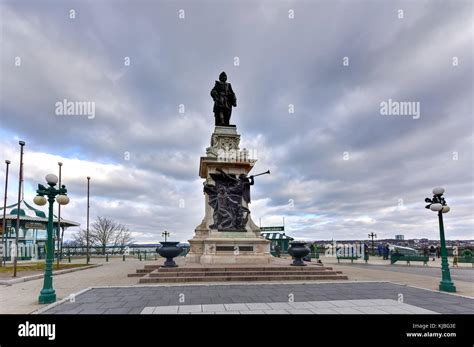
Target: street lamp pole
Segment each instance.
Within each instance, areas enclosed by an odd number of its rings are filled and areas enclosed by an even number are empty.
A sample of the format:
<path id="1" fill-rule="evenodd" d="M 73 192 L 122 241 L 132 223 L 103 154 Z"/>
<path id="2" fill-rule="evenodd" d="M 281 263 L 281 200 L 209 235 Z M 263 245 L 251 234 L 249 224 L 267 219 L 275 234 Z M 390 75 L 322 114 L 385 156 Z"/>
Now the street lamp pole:
<path id="1" fill-rule="evenodd" d="M 12 254 L 14 261 L 13 277 L 17 277 L 17 265 L 18 249 L 18 245 L 20 225 L 20 209 L 21 197 L 23 177 L 23 150 L 25 143 L 24 141 L 19 141 L 19 144 L 21 148 L 20 157 L 19 181 L 18 194 L 17 215 L 16 222 L 15 245 L 14 251 L 15 253 L 14 255 Z"/>
<path id="2" fill-rule="evenodd" d="M 4 197 L 3 212 L 2 236 L 2 263 L 5 268 L 6 264 L 6 254 L 7 246 L 5 242 L 6 224 L 6 210 L 7 198 L 8 182 L 9 168 L 10 160 L 5 160 L 6 166 L 5 187 Z"/>
<path id="3" fill-rule="evenodd" d="M 54 260 L 54 238 L 53 240 L 54 224 L 53 216 L 54 210 L 54 205 L 55 197 L 58 204 L 65 205 L 69 203 L 69 198 L 67 195 L 67 188 L 63 185 L 57 189 L 55 187 L 58 182 L 58 177 L 53 174 L 46 175 L 46 180 L 49 187 L 45 187 L 43 184 L 38 184 L 37 195 L 34 199 L 35 204 L 40 206 L 44 205 L 48 202 L 49 203 L 48 214 L 47 237 L 45 270 L 43 286 L 38 299 L 40 304 L 48 304 L 56 301 L 56 294 L 53 287 L 52 268 Z"/>
<path id="4" fill-rule="evenodd" d="M 58 250 L 57 257 L 57 267 L 59 268 L 60 261 L 61 255 L 60 250 L 61 252 L 60 246 L 61 240 L 61 236 L 60 232 L 61 228 L 61 206 L 62 205 L 58 204 L 58 215 L 57 234 L 56 232 L 57 240 L 57 252 Z M 58 162 L 59 170 L 59 187 L 61 187 L 61 174 L 62 162 Z"/>
<path id="5" fill-rule="evenodd" d="M 164 235 L 165 241 L 166 243 L 167 241 L 167 237 L 171 235 L 170 234 L 166 229 L 162 234 L 163 237 Z"/>
<path id="6" fill-rule="evenodd" d="M 87 218 L 86 237 L 86 263 L 89 264 L 89 212 L 90 206 L 89 202 L 90 196 L 90 178 L 88 175 L 87 180 Z"/>
<path id="7" fill-rule="evenodd" d="M 375 254 L 374 242 L 374 238 L 377 238 L 377 235 L 375 233 L 371 232 L 372 233 L 368 234 L 368 237 L 372 239 L 372 256 L 376 255 Z"/>
<path id="8" fill-rule="evenodd" d="M 446 213 L 450 211 L 450 208 L 447 204 L 443 195 L 446 189 L 439 187 L 433 189 L 433 199 L 426 198 L 425 201 L 429 204 L 424 207 L 438 213 L 439 226 L 440 232 L 441 254 L 441 258 L 442 278 L 439 285 L 439 290 L 447 292 L 456 292 L 456 288 L 453 282 L 452 283 L 449 267 L 447 256 L 447 252 L 444 229 L 443 217 L 443 213 Z"/>

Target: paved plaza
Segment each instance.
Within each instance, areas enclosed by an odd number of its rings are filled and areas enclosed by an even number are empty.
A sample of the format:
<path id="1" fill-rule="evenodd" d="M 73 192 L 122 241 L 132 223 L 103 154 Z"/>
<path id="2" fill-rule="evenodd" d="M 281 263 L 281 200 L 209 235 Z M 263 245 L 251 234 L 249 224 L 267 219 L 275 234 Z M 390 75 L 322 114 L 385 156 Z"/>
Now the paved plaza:
<path id="1" fill-rule="evenodd" d="M 39 312 L 49 314 L 128 314 L 155 313 L 204 313 L 203 309 L 209 309 L 209 313 L 228 311 L 238 314 L 244 311 L 257 311 L 257 313 L 298 313 L 297 310 L 304 310 L 299 313 L 419 313 L 438 313 L 465 314 L 474 312 L 474 299 L 385 282 L 349 282 L 347 283 L 237 284 L 233 285 L 225 284 L 201 285 L 115 287 L 92 288 Z M 239 309 L 231 304 L 239 304 Z"/>
<path id="2" fill-rule="evenodd" d="M 345 300 L 323 301 L 296 302 L 248 303 L 220 304 L 189 305 L 169 306 L 145 307 L 141 314 L 436 314 L 436 312 L 388 299 L 374 299 L 372 300 Z"/>
<path id="3" fill-rule="evenodd" d="M 345 264 L 346 266 L 350 266 L 361 269 L 370 270 L 381 270 L 400 273 L 429 276 L 437 279 L 440 275 L 440 267 L 409 266 L 400 264 L 395 266 L 391 265 L 358 264 Z M 451 277 L 453 281 L 461 281 L 474 283 L 474 270 L 469 264 L 469 267 L 451 268 L 450 266 L 450 271 Z"/>
<path id="4" fill-rule="evenodd" d="M 130 258 L 124 262 L 118 258 L 107 262 L 103 259 L 93 259 L 92 263 L 100 265 L 94 268 L 54 276 L 54 284 L 59 304 L 52 306 L 39 305 L 37 299 L 43 283 L 41 278 L 8 286 L 0 285 L 0 313 L 32 313 L 41 309 L 46 313 L 116 313 L 141 314 L 146 307 L 158 308 L 164 306 L 173 306 L 248 304 L 289 303 L 289 294 L 293 295 L 293 304 L 329 301 L 345 301 L 346 308 L 359 310 L 353 300 L 390 300 L 398 303 L 399 294 L 403 294 L 403 304 L 439 313 L 474 313 L 473 302 L 469 297 L 474 297 L 474 286 L 473 282 L 474 270 L 470 267 L 451 269 L 458 290 L 457 295 L 436 292 L 440 277 L 440 269 L 430 264 L 429 268 L 418 266 L 348 263 L 332 264 L 333 260 L 324 258 L 324 264 L 341 271 L 349 277 L 349 281 L 324 283 L 319 282 L 307 283 L 302 282 L 284 283 L 236 283 L 231 285 L 227 283 L 167 285 L 138 285 L 138 278 L 126 276 L 147 264 L 155 264 L 162 260 L 140 261 Z M 379 303 L 375 310 L 390 311 L 390 306 Z M 75 294 L 75 302 L 70 302 L 71 294 Z"/>

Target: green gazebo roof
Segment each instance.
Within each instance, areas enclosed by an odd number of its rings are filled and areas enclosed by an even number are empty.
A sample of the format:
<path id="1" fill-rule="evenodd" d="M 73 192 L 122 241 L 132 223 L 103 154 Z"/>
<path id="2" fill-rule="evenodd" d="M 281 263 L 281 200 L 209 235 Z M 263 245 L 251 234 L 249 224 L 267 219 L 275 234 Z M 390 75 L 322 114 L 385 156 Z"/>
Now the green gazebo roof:
<path id="1" fill-rule="evenodd" d="M 19 216 L 21 221 L 29 221 L 34 222 L 47 223 L 48 219 L 44 211 L 37 209 L 26 202 L 27 201 L 22 200 L 20 202 Z M 18 215 L 18 203 L 7 206 L 6 205 L 6 209 L 12 208 L 5 216 L 5 220 L 15 220 Z M 81 224 L 79 223 L 61 218 L 61 226 L 65 227 L 78 226 Z M 54 215 L 53 224 L 58 224 L 58 219 L 56 215 Z M 26 214 L 26 210 L 34 213 L 34 216 L 28 215 Z M 3 214 L 0 214 L 0 220 L 3 220 Z M 22 209 L 22 203 L 26 207 Z M 0 208 L 1 212 L 4 208 Z"/>
<path id="2" fill-rule="evenodd" d="M 288 236 L 284 233 L 274 232 L 263 232 L 260 234 L 266 238 L 264 239 L 271 240 L 294 240 L 294 238 Z"/>
<path id="3" fill-rule="evenodd" d="M 15 208 L 11 210 L 9 214 L 14 215 L 18 215 L 18 214 L 21 216 L 25 216 L 26 214 L 24 210 L 25 209 L 19 209 L 19 214 L 18 212 L 18 209 L 16 208 Z"/>

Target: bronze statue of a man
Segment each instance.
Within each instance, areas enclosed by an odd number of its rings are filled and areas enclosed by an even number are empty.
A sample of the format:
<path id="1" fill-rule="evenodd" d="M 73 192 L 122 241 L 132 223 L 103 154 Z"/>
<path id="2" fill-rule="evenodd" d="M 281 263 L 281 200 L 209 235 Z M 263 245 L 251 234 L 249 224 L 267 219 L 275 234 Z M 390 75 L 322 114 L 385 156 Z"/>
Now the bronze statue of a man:
<path id="1" fill-rule="evenodd" d="M 232 111 L 232 107 L 236 107 L 236 97 L 234 92 L 233 92 L 231 84 L 226 82 L 227 80 L 227 76 L 225 72 L 222 72 L 219 76 L 219 81 L 215 81 L 215 85 L 210 94 L 214 101 L 214 106 L 213 110 L 215 118 L 215 126 L 229 126 L 230 119 Z"/>

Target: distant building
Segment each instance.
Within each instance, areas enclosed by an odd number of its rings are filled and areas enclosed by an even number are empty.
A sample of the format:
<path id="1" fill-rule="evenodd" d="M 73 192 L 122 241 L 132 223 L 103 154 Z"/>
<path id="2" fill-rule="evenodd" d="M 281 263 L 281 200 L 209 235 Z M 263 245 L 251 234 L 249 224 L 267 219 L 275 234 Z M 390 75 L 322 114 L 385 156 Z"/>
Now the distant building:
<path id="1" fill-rule="evenodd" d="M 274 232 L 262 232 L 261 235 L 266 239 L 270 241 L 271 241 L 271 249 L 274 249 L 275 245 L 278 244 L 280 248 L 281 252 L 286 252 L 289 247 L 289 242 L 295 239 L 293 238 L 288 236 L 284 233 Z"/>
<path id="2" fill-rule="evenodd" d="M 399 241 L 403 241 L 404 239 L 404 235 L 395 235 L 395 240 Z"/>

